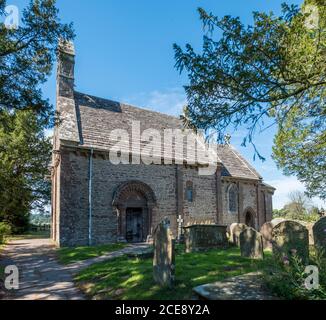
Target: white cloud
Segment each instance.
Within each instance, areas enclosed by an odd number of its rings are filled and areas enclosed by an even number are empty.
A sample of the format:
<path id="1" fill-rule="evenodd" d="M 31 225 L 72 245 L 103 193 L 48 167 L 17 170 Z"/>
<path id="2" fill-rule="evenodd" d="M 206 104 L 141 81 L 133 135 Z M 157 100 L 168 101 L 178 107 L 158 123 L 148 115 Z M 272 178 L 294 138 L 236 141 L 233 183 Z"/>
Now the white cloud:
<path id="1" fill-rule="evenodd" d="M 294 177 L 282 177 L 282 178 L 275 180 L 270 180 L 265 182 L 269 184 L 276 188 L 276 190 L 273 199 L 273 205 L 275 209 L 281 209 L 285 204 L 289 202 L 289 200 L 288 195 L 293 191 L 305 191 L 305 188 L 303 184 Z M 315 205 L 320 206 L 325 206 L 325 202 L 324 202 L 318 198 L 313 198 L 312 201 Z"/>
<path id="2" fill-rule="evenodd" d="M 142 93 L 132 97 L 127 97 L 124 101 L 131 104 L 138 106 L 144 106 L 149 109 L 172 115 L 179 116 L 182 112 L 184 105 L 186 105 L 186 97 L 183 89 L 177 88 L 172 88 L 164 91 L 160 91 L 156 90 L 148 93 Z"/>

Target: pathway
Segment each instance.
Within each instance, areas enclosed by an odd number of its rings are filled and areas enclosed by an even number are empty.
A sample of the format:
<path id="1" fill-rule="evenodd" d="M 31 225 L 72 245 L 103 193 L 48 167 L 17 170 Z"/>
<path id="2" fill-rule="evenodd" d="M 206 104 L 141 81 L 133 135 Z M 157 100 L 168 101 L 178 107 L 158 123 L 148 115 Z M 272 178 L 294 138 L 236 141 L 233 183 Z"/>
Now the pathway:
<path id="1" fill-rule="evenodd" d="M 9 300 L 81 300 L 86 299 L 73 282 L 73 275 L 94 263 L 100 262 L 127 254 L 140 254 L 147 250 L 149 246 L 145 244 L 130 245 L 123 249 L 118 251 L 109 253 L 103 256 L 75 263 L 65 266 L 58 263 L 55 251 L 55 247 L 50 239 L 30 239 L 26 240 L 20 240 L 12 241 L 3 249 L 0 259 L 1 266 L 15 265 L 18 267 L 20 275 L 20 286 L 19 290 L 10 292 L 5 298 Z"/>

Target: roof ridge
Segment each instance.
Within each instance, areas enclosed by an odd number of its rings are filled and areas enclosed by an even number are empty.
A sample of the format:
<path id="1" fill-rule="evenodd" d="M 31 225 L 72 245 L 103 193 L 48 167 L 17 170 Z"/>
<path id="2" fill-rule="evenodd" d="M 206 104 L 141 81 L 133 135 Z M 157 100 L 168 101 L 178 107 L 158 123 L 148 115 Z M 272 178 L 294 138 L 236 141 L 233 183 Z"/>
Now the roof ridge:
<path id="1" fill-rule="evenodd" d="M 133 108 L 146 111 L 151 112 L 162 115 L 168 117 L 170 117 L 181 122 L 181 119 L 177 116 L 170 115 L 163 112 L 158 111 L 154 110 L 144 107 L 136 106 L 125 102 L 121 102 L 109 99 L 96 96 L 86 93 L 80 92 L 75 90 L 74 92 L 80 95 L 87 96 L 91 98 L 93 98 L 107 101 L 109 102 L 118 103 L 118 104 Z"/>

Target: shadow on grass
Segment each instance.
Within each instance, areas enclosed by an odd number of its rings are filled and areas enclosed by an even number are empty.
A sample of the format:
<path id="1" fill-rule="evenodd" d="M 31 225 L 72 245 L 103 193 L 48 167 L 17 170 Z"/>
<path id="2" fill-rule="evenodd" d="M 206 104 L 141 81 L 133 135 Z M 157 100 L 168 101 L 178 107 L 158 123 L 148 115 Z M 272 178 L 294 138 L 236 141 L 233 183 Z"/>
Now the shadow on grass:
<path id="1" fill-rule="evenodd" d="M 141 300 L 151 299 L 154 300 L 166 300 L 175 299 L 179 300 L 190 299 L 192 296 L 192 288 L 203 284 L 222 280 L 226 278 L 260 270 L 267 261 L 258 261 L 242 258 L 238 248 L 228 248 L 230 249 L 213 250 L 203 253 L 192 253 L 186 254 L 177 249 L 176 264 L 176 280 L 174 289 L 162 288 L 155 284 L 153 280 L 153 276 L 152 259 L 132 259 L 125 256 L 112 260 L 94 265 L 83 271 L 75 278 L 81 288 L 90 296 L 98 299 Z"/>
<path id="2" fill-rule="evenodd" d="M 59 261 L 64 264 L 68 264 L 93 258 L 101 256 L 114 251 L 120 250 L 126 247 L 126 244 L 120 243 L 113 243 L 115 244 L 110 244 L 91 247 L 87 247 L 63 248 L 57 249 L 57 253 Z"/>

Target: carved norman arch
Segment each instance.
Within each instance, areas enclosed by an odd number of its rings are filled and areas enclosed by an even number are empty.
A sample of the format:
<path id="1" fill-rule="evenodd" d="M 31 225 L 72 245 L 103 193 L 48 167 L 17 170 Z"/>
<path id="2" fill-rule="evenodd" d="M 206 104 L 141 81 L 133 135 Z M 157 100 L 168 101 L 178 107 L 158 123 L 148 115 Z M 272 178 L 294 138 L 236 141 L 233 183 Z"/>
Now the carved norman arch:
<path id="1" fill-rule="evenodd" d="M 146 184 L 140 181 L 133 180 L 122 183 L 115 191 L 113 196 L 112 207 L 116 210 L 117 214 L 118 230 L 117 229 L 118 236 L 118 240 L 122 241 L 126 241 L 126 218 L 127 214 L 126 212 L 129 207 L 134 207 L 141 208 L 143 213 L 143 234 L 145 235 L 143 241 L 145 241 L 146 236 L 152 235 L 152 223 L 153 209 L 157 206 L 157 202 L 156 197 L 152 189 Z"/>
<path id="2" fill-rule="evenodd" d="M 113 201 L 112 203 L 113 207 L 117 208 L 125 205 L 125 202 L 128 197 L 131 193 L 138 193 L 142 195 L 146 200 L 149 207 L 153 207 L 156 206 L 157 201 L 154 193 L 152 189 L 146 184 L 140 181 L 134 180 L 132 181 L 128 181 L 120 185 L 116 190 L 113 197 Z"/>

